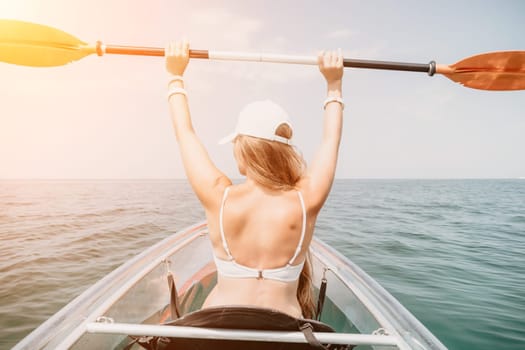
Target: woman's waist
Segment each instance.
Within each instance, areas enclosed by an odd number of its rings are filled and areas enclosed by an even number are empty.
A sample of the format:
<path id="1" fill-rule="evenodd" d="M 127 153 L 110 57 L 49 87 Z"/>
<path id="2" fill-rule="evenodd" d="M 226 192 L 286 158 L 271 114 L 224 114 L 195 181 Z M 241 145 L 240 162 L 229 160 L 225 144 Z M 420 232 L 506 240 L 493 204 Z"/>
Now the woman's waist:
<path id="1" fill-rule="evenodd" d="M 269 288 L 261 286 L 254 286 L 250 283 L 239 283 L 239 281 L 232 283 L 228 283 L 228 281 L 223 281 L 218 283 L 210 298 L 206 301 L 206 306 L 235 305 L 248 305 L 279 310 L 298 318 L 301 314 L 301 308 L 296 295 L 296 289 L 280 288 Z"/>
<path id="2" fill-rule="evenodd" d="M 234 300 L 240 298 L 244 300 L 262 301 L 267 300 L 285 300 L 289 302 L 297 301 L 297 281 L 293 282 L 284 282 L 265 279 L 243 278 L 231 278 L 222 276 L 218 276 L 216 291 L 221 297 Z"/>

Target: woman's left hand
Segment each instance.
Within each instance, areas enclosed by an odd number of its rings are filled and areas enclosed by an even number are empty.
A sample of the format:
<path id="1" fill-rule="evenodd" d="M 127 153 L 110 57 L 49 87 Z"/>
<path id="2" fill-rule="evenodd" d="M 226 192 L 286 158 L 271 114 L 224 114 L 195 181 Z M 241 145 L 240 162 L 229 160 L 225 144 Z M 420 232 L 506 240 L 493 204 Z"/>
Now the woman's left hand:
<path id="1" fill-rule="evenodd" d="M 189 62 L 189 40 L 181 40 L 183 41 L 178 41 L 167 44 L 165 50 L 166 64 L 166 68 L 168 72 L 174 75 L 178 75 L 182 76 Z"/>
<path id="2" fill-rule="evenodd" d="M 321 72 L 325 78 L 328 84 L 336 82 L 341 82 L 343 77 L 344 69 L 344 60 L 341 49 L 336 50 L 338 51 L 323 51 L 319 52 L 318 57 L 318 62 L 319 68 Z"/>

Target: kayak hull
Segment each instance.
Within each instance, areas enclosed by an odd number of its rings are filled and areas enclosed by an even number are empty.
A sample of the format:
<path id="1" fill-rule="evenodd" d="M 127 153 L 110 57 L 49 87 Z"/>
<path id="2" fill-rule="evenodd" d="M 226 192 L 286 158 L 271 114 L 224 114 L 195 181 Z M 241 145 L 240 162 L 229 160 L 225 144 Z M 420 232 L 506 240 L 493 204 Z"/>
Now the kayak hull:
<path id="1" fill-rule="evenodd" d="M 180 310 L 183 315 L 200 309 L 205 299 L 216 283 L 216 271 L 212 259 L 211 245 L 207 236 L 207 223 L 200 223 L 172 235 L 151 247 L 113 271 L 76 298 L 18 343 L 13 349 L 120 349 L 130 341 L 129 332 L 117 332 L 112 325 L 125 324 L 124 330 L 138 329 L 139 334 L 145 332 L 144 325 L 150 327 L 160 327 L 163 332 L 170 331 L 168 326 L 157 326 L 167 321 L 169 315 L 170 292 L 166 276 L 170 272 L 174 275 L 180 303 Z M 357 339 L 372 348 L 389 349 L 446 349 L 446 347 L 388 292 L 356 265 L 319 239 L 313 239 L 311 247 L 314 287 L 318 292 L 323 275 L 327 279 L 326 297 L 323 308 L 321 320 L 336 331 L 333 336 L 346 339 Z M 217 332 L 218 337 L 229 337 L 234 336 Z M 257 336 L 256 330 L 246 336 Z M 174 327 L 173 332 L 180 331 Z"/>

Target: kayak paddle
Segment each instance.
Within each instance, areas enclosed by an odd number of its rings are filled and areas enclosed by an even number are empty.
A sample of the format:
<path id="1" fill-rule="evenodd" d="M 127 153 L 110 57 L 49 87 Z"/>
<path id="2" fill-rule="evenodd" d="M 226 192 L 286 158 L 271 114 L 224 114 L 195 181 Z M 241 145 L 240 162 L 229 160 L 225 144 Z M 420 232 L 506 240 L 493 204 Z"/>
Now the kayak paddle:
<path id="1" fill-rule="evenodd" d="M 94 45 L 88 44 L 69 34 L 57 29 L 48 26 L 21 21 L 2 19 L 0 23 L 0 61 L 25 66 L 42 67 L 61 66 L 95 53 L 100 56 L 107 54 L 139 55 L 148 56 L 164 56 L 164 48 L 109 45 L 105 45 L 98 41 Z M 466 58 L 452 65 L 437 64 L 433 61 L 426 64 L 365 60 L 344 58 L 344 67 L 421 72 L 425 72 L 431 76 L 436 73 L 441 74 L 454 81 L 470 88 L 485 90 L 525 90 L 525 51 L 501 51 L 481 54 Z M 317 65 L 317 57 L 235 52 L 200 50 L 190 50 L 190 58 L 221 60 L 250 61 Z"/>

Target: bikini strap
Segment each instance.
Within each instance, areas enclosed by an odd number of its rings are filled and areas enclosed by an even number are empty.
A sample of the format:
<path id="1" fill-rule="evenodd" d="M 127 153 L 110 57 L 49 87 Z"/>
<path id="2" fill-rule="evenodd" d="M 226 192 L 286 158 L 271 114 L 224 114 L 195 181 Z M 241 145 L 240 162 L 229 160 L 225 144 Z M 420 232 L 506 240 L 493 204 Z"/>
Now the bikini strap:
<path id="1" fill-rule="evenodd" d="M 298 192 L 298 196 L 300 200 L 302 211 L 303 216 L 302 217 L 302 227 L 301 236 L 298 245 L 294 254 L 292 258 L 289 260 L 288 265 L 291 265 L 300 253 L 302 249 L 303 242 L 305 237 L 306 227 L 306 210 L 304 200 L 301 192 L 299 190 Z"/>
<path id="2" fill-rule="evenodd" d="M 226 241 L 223 225 L 223 211 L 225 203 L 230 187 L 231 186 L 229 186 L 225 188 L 221 204 L 219 216 L 219 221 L 221 238 L 223 247 L 225 251 L 228 256 L 229 260 L 234 260 L 233 256 L 232 256 Z"/>

